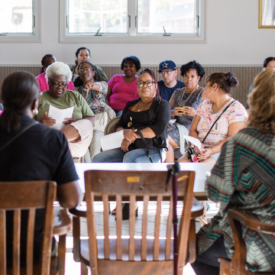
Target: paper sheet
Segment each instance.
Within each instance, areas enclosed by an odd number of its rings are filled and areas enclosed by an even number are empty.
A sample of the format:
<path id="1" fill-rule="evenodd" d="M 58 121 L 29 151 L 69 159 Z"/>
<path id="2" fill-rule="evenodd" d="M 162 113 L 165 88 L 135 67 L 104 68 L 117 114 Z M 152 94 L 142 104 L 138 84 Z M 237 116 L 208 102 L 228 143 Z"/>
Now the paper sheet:
<path id="1" fill-rule="evenodd" d="M 198 147 L 198 148 L 201 152 L 201 142 L 196 138 L 190 136 L 184 135 L 183 138 L 184 136 L 185 140 L 189 141 L 189 142 Z"/>
<path id="2" fill-rule="evenodd" d="M 49 109 L 48 116 L 51 117 L 56 120 L 56 124 L 51 127 L 58 130 L 60 130 L 66 125 L 62 122 L 66 119 L 64 118 L 71 118 L 73 114 L 74 107 L 72 107 L 65 109 L 59 109 L 51 105 L 50 105 Z"/>
<path id="3" fill-rule="evenodd" d="M 124 137 L 123 132 L 124 131 L 119 131 L 117 132 L 103 136 L 100 140 L 101 146 L 103 151 L 109 150 L 117 148 L 120 148 L 121 146 L 122 141 Z"/>

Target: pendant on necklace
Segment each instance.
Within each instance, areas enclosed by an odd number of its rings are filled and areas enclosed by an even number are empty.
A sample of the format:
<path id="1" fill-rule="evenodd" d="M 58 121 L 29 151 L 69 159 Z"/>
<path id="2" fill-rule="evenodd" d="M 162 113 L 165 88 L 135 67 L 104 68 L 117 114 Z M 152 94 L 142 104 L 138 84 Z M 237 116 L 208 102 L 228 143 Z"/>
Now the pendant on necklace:
<path id="1" fill-rule="evenodd" d="M 130 120 L 127 125 L 129 128 L 132 126 L 132 117 L 130 117 Z"/>

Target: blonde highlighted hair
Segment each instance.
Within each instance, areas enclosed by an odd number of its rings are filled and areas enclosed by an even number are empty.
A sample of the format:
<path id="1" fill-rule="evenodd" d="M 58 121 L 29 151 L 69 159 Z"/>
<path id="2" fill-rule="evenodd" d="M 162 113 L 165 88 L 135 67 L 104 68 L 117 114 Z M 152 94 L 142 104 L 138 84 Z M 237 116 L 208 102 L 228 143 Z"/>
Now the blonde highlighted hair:
<path id="1" fill-rule="evenodd" d="M 270 132 L 275 133 L 275 69 L 270 68 L 266 68 L 265 70 L 257 75 L 254 81 L 252 92 L 249 96 L 248 101 L 250 108 L 249 114 L 248 125 L 259 129 L 262 133 L 266 132 Z"/>

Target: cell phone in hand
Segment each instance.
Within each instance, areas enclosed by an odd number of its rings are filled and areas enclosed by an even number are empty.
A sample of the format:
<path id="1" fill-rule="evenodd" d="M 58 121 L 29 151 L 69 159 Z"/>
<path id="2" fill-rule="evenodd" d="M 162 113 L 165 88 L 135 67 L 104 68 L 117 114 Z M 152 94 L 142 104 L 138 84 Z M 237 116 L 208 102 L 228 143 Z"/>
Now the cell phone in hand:
<path id="1" fill-rule="evenodd" d="M 180 100 L 176 103 L 178 103 L 178 107 L 185 107 L 186 101 L 187 100 Z M 182 111 L 178 111 L 182 113 L 184 112 Z"/>

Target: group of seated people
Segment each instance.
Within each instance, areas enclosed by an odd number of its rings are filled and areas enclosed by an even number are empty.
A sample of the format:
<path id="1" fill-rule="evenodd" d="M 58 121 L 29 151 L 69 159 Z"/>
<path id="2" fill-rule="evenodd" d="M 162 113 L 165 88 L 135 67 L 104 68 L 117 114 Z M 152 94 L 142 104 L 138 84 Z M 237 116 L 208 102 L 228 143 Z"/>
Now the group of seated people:
<path id="1" fill-rule="evenodd" d="M 182 162 L 194 161 L 192 151 L 199 162 L 211 162 L 216 163 L 206 183 L 206 191 L 209 199 L 221 203 L 220 212 L 212 219 L 211 223 L 203 227 L 198 234 L 198 252 L 197 259 L 193 266 L 196 274 L 219 274 L 219 264 L 217 260 L 219 256 L 231 258 L 234 252 L 234 243 L 227 216 L 229 209 L 236 207 L 264 222 L 275 224 L 273 211 L 275 204 L 274 182 L 270 182 L 274 177 L 275 160 L 273 148 L 275 135 L 275 58 L 270 58 L 264 64 L 264 70 L 255 78 L 249 100 L 249 115 L 242 104 L 230 96 L 230 90 L 238 85 L 238 79 L 231 73 L 214 73 L 206 78 L 206 87 L 201 87 L 199 83 L 205 73 L 203 67 L 196 61 L 189 62 L 180 68 L 184 83 L 176 79 L 177 69 L 173 61 L 167 60 L 160 63 L 159 70 L 163 80 L 157 81 L 154 72 L 148 68 L 143 70 L 136 76 L 141 66 L 139 59 L 133 56 L 124 58 L 121 65 L 124 74 L 113 76 L 109 81 L 102 69 L 90 63 L 90 50 L 84 47 L 76 50 L 76 65 L 71 68 L 51 55 L 46 55 L 42 60 L 42 73 L 36 78 L 28 72 L 18 72 L 11 74 L 4 80 L 1 94 L 4 110 L 0 117 L 0 181 L 52 180 L 57 182 L 57 193 L 61 206 L 73 209 L 81 200 L 82 194 L 77 183 L 77 176 L 72 158 L 81 158 L 90 147 L 92 162 L 175 162 L 174 148 L 179 148 L 181 155 L 177 161 Z M 270 235 L 268 240 L 263 234 L 251 235 L 249 231 L 245 231 L 244 237 L 253 244 L 248 252 L 247 260 L 248 268 L 253 271 L 275 271 L 275 237 Z M 108 119 L 120 116 L 116 131 L 123 131 L 122 147 L 100 152 L 99 141 L 104 132 L 96 129 L 96 119 L 102 120 L 106 111 Z M 73 115 L 64 120 L 65 127 L 58 131 L 51 128 L 57 121 L 48 115 L 50 106 L 62 109 L 73 107 Z M 196 138 L 202 143 L 201 149 L 195 146 L 189 155 L 185 153 L 188 145 L 185 139 L 186 135 Z M 40 248 L 41 228 L 37 224 L 35 237 L 36 249 Z M 254 259 L 254 251 L 268 251 L 268 255 L 259 259 Z M 8 255 L 13 252 L 8 247 Z M 37 220 L 43 216 L 42 212 Z"/>

